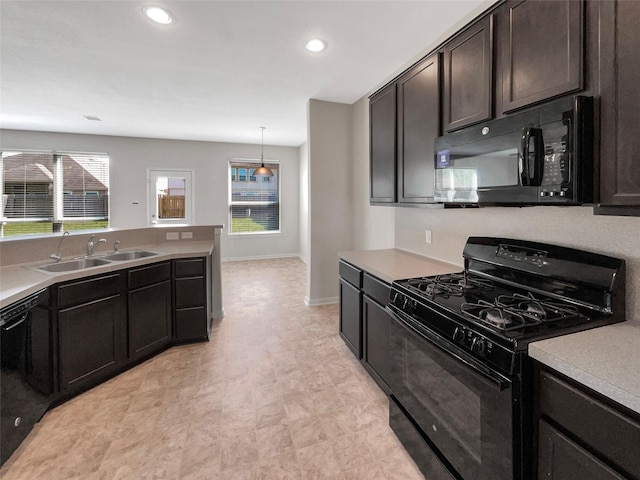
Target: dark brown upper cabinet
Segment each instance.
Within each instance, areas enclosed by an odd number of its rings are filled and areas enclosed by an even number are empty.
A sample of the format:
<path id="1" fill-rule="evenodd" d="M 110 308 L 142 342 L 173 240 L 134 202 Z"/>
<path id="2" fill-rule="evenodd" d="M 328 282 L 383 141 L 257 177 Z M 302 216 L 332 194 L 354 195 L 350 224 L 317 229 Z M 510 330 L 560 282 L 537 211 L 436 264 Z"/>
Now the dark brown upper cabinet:
<path id="1" fill-rule="evenodd" d="M 425 203 L 433 201 L 434 189 L 434 139 L 440 135 L 439 63 L 439 55 L 436 54 L 424 60 L 401 76 L 397 81 L 398 137 L 398 187 L 398 203 Z"/>
<path id="2" fill-rule="evenodd" d="M 640 36 L 637 29 L 640 24 L 640 2 L 630 1 L 599 1 L 599 46 L 600 70 L 599 74 L 600 86 L 600 201 L 594 212 L 598 214 L 627 215 L 640 216 L 640 137 L 638 133 L 640 94 L 638 79 L 640 79 Z"/>
<path id="3" fill-rule="evenodd" d="M 396 199 L 395 175 L 396 167 L 396 86 L 394 82 L 370 98 L 370 203 L 394 203 Z"/>
<path id="4" fill-rule="evenodd" d="M 507 2 L 504 9 L 505 17 L 501 23 L 503 56 L 502 65 L 503 112 L 508 112 L 537 102 L 583 89 L 584 2 L 580 0 L 520 0 Z"/>
<path id="5" fill-rule="evenodd" d="M 493 29 L 494 15 L 488 15 L 464 31 L 443 47 L 444 61 L 443 112 L 444 116 L 443 126 L 445 131 L 450 131 L 492 118 L 493 62 Z"/>

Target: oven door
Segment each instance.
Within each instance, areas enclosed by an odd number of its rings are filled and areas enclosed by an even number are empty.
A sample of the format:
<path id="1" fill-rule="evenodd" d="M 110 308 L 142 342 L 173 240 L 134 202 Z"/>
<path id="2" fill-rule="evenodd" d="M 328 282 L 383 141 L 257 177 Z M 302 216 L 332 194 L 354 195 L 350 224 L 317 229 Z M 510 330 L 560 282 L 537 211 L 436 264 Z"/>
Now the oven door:
<path id="1" fill-rule="evenodd" d="M 392 395 L 399 407 L 392 412 L 395 416 L 402 410 L 419 435 L 448 470 L 453 478 L 469 480 L 491 480 L 513 478 L 512 431 L 512 386 L 510 380 L 477 361 L 451 343 L 404 314 L 387 309 L 392 317 L 390 336 L 391 369 L 390 380 Z M 407 451 L 415 450 L 415 445 L 408 446 Z M 422 472 L 429 478 L 430 472 Z"/>

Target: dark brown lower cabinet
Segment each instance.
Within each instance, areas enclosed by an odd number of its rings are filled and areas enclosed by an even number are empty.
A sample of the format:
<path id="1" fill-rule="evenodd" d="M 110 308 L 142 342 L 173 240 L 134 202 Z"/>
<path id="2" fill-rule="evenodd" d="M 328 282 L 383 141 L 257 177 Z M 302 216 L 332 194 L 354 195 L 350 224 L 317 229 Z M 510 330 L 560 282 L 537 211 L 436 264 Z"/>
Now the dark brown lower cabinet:
<path id="1" fill-rule="evenodd" d="M 164 348 L 171 340 L 172 331 L 171 298 L 171 266 L 170 261 L 129 270 L 129 355 L 131 360 L 136 360 Z"/>
<path id="2" fill-rule="evenodd" d="M 389 371 L 389 325 L 390 319 L 383 307 L 364 294 L 363 301 L 363 356 L 362 360 L 365 367 L 372 376 L 384 391 L 389 395 L 390 391 L 387 381 Z"/>
<path id="3" fill-rule="evenodd" d="M 339 334 L 346 344 L 358 359 L 362 359 L 362 290 L 361 292 L 363 274 L 360 269 L 340 259 L 339 265 Z"/>
<path id="4" fill-rule="evenodd" d="M 362 302 L 362 294 L 360 289 L 341 278 L 339 282 L 340 310 L 340 322 L 339 331 L 340 335 L 350 349 L 359 360 L 361 358 L 362 324 L 361 320 Z"/>
<path id="5" fill-rule="evenodd" d="M 617 473 L 593 455 L 544 421 L 540 421 L 539 430 L 538 480 L 567 480 L 571 479 L 590 480 L 625 480 L 625 478 Z"/>
<path id="6" fill-rule="evenodd" d="M 640 478 L 640 414 L 632 411 L 554 371 L 538 366 L 539 402 L 537 479 L 554 480 L 619 480 Z"/>
<path id="7" fill-rule="evenodd" d="M 179 342 L 185 342 L 209 339 L 209 326 L 207 310 L 207 294 L 206 257 L 174 260 L 174 303 L 175 307 L 174 314 L 175 324 L 174 339 Z"/>
<path id="8" fill-rule="evenodd" d="M 365 272 L 363 282 L 363 302 L 362 321 L 363 325 L 362 340 L 362 362 L 365 368 L 384 391 L 389 395 L 390 389 L 388 385 L 389 367 L 390 360 L 389 355 L 389 332 L 391 318 L 383 307 L 389 302 L 390 286 Z"/>
<path id="9" fill-rule="evenodd" d="M 124 290 L 126 283 L 123 275 L 118 273 L 62 285 L 57 288 L 59 307 L 57 318 L 58 328 L 59 384 L 62 391 L 79 388 L 95 383 L 108 376 L 127 361 L 126 304 Z"/>

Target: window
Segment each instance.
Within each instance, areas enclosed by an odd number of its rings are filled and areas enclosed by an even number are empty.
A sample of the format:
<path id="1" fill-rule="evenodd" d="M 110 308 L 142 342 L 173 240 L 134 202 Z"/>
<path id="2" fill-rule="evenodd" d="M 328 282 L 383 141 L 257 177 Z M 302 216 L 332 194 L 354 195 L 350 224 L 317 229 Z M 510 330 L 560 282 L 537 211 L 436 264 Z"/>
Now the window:
<path id="1" fill-rule="evenodd" d="M 0 192 L 2 200 L 0 235 L 4 237 L 10 236 L 52 232 L 63 230 L 81 230 L 109 228 L 109 157 L 104 154 L 21 151 L 3 151 L 0 160 Z"/>
<path id="2" fill-rule="evenodd" d="M 149 198 L 148 203 L 149 207 L 150 223 L 155 225 L 168 224 L 193 224 L 193 217 L 192 198 L 193 194 L 192 185 L 192 170 L 160 170 L 148 169 L 149 185 Z"/>
<path id="3" fill-rule="evenodd" d="M 229 213 L 231 234 L 273 233 L 280 231 L 280 207 L 279 176 L 279 163 L 265 163 L 265 166 L 269 167 L 273 173 L 273 177 L 257 176 L 253 175 L 257 166 L 255 162 L 232 160 L 229 165 L 231 182 L 229 190 L 230 194 L 230 204 Z M 236 169 L 240 173 L 236 178 L 233 174 Z"/>

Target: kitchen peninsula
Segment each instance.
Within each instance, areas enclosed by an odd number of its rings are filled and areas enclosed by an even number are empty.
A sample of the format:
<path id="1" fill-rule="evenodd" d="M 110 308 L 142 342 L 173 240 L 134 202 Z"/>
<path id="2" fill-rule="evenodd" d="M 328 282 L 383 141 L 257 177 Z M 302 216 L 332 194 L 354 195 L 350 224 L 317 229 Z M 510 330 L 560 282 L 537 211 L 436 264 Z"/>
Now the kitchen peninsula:
<path id="1" fill-rule="evenodd" d="M 2 320 L 2 463 L 13 452 L 48 408 L 67 400 L 176 344 L 205 341 L 210 337 L 212 320 L 223 316 L 220 263 L 220 226 L 191 226 L 184 229 L 151 228 L 132 230 L 112 230 L 91 234 L 59 235 L 3 242 L 0 293 Z M 96 251 L 103 243 L 114 246 L 112 251 Z M 51 251 L 53 260 L 46 258 Z"/>

